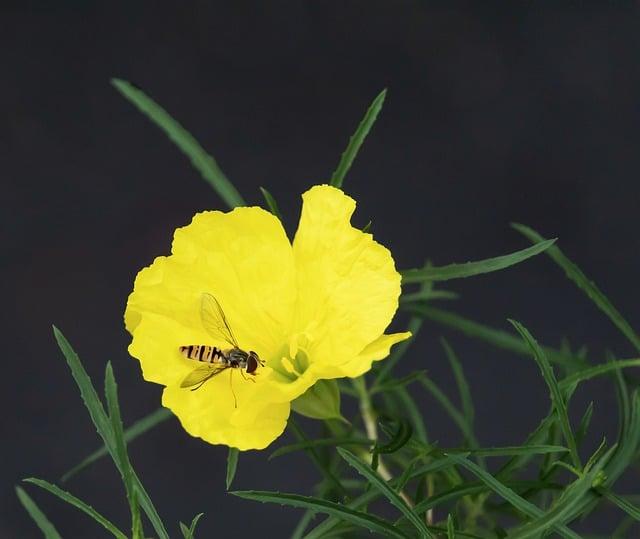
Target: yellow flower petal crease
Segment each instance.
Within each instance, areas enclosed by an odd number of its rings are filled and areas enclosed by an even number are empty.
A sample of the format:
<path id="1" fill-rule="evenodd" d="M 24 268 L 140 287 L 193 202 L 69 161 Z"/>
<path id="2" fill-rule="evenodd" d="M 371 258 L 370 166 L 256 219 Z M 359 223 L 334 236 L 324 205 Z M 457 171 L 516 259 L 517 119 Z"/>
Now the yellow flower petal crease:
<path id="1" fill-rule="evenodd" d="M 410 333 L 383 334 L 397 310 L 401 281 L 390 252 L 368 235 L 350 225 L 356 202 L 336 188 L 321 184 L 304 193 L 300 223 L 292 244 L 277 217 L 258 207 L 237 208 L 230 212 L 210 211 L 197 214 L 189 225 L 176 230 L 170 256 L 160 257 L 138 274 L 125 311 L 125 325 L 133 338 L 128 352 L 140 361 L 144 379 L 165 386 L 162 403 L 176 414 L 187 432 L 213 444 L 223 444 L 243 450 L 265 448 L 283 432 L 290 412 L 290 403 L 318 380 L 360 376 L 371 368 L 372 362 L 387 357 L 392 345 L 409 337 Z M 229 367 L 194 391 L 179 386 L 186 376 L 202 364 L 181 356 L 180 346 L 205 345 L 228 349 L 230 345 L 206 330 L 201 319 L 202 294 L 212 294 L 221 305 L 241 349 L 255 351 L 265 363 L 253 376 Z"/>

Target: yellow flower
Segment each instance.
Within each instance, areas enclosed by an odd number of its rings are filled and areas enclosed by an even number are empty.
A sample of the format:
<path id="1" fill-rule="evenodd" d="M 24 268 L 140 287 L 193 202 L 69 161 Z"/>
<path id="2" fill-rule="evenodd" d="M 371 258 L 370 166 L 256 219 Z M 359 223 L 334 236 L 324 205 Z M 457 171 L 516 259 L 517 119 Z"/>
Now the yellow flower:
<path id="1" fill-rule="evenodd" d="M 241 207 L 227 213 L 212 211 L 197 214 L 188 226 L 176 230 L 170 256 L 160 257 L 138 274 L 125 311 L 125 327 L 134 336 L 128 352 L 140 362 L 145 379 L 165 386 L 162 403 L 177 415 L 186 431 L 213 444 L 223 444 L 243 450 L 264 448 L 283 432 L 290 412 L 290 403 L 319 380 L 360 376 L 371 368 L 372 362 L 387 357 L 392 345 L 409 337 L 410 333 L 384 334 L 397 309 L 401 281 L 390 252 L 369 235 L 351 226 L 350 221 L 356 202 L 336 188 L 321 184 L 304 193 L 302 213 L 293 245 L 288 239 L 278 218 L 258 207 Z M 211 294 L 219 301 L 242 350 L 257 352 L 266 365 L 258 368 L 252 382 L 230 368 L 204 383 L 196 392 L 180 387 L 181 382 L 198 364 L 181 356 L 180 346 L 199 344 L 230 348 L 223 340 L 215 341 L 202 325 L 200 306 L 203 294 Z M 238 402 L 235 407 L 231 384 Z"/>

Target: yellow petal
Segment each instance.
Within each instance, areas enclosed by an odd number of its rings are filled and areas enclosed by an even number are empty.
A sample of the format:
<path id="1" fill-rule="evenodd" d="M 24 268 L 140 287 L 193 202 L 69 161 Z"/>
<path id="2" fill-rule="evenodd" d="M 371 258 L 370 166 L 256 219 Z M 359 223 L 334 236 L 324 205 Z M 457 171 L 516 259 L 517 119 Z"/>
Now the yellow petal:
<path id="1" fill-rule="evenodd" d="M 390 252 L 367 234 L 351 226 L 350 219 L 355 209 L 355 201 L 338 189 L 325 185 L 313 187 L 303 195 L 303 210 L 293 245 L 299 294 L 295 324 L 298 332 L 306 332 L 312 336 L 309 353 L 314 365 L 320 364 L 338 366 L 353 360 L 364 348 L 382 335 L 397 310 L 401 278 L 396 269 Z"/>
<path id="2" fill-rule="evenodd" d="M 126 327 L 134 336 L 129 352 L 140 360 L 145 378 L 166 385 L 174 384 L 187 368 L 193 368 L 192 361 L 182 358 L 178 351 L 180 345 L 205 344 L 228 348 L 229 344 L 206 331 L 201 320 L 202 293 L 213 294 L 221 304 L 241 348 L 255 351 L 268 362 L 280 352 L 293 316 L 296 295 L 292 249 L 279 220 L 261 208 L 239 208 L 229 213 L 207 212 L 196 215 L 191 224 L 176 231 L 171 256 L 157 258 L 152 265 L 139 273 L 125 313 Z"/>
<path id="3" fill-rule="evenodd" d="M 381 360 L 385 358 L 389 355 L 391 347 L 395 344 L 405 340 L 411 337 L 411 332 L 402 332 L 404 333 L 385 334 L 380 337 L 365 347 L 356 358 L 343 365 L 341 369 L 345 376 L 351 377 L 355 378 L 367 372 L 371 369 L 372 362 Z"/>
<path id="4" fill-rule="evenodd" d="M 253 383 L 241 380 L 240 373 L 228 368 L 220 375 L 209 381 L 196 391 L 188 391 L 175 387 L 166 387 L 163 393 L 163 405 L 173 411 L 186 431 L 193 436 L 198 437 L 212 444 L 223 444 L 243 450 L 265 448 L 283 432 L 290 412 L 290 403 L 272 403 L 252 400 L 251 396 L 254 391 Z M 238 400 L 238 409 L 234 408 L 234 402 L 230 387 L 230 376 L 233 376 L 233 387 Z M 235 420 L 241 410 L 250 408 L 252 413 L 248 416 L 240 416 L 244 421 Z M 251 420 L 245 420 L 250 416 Z"/>

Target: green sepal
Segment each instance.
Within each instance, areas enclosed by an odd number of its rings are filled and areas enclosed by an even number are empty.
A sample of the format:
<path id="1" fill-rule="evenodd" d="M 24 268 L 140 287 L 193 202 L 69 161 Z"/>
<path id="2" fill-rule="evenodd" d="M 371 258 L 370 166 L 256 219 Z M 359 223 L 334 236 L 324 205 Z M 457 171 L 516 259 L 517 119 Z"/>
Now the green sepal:
<path id="1" fill-rule="evenodd" d="M 340 392 L 336 380 L 319 380 L 302 395 L 293 401 L 291 405 L 293 410 L 299 414 L 309 418 L 325 420 L 326 419 L 337 419 L 348 422 L 340 413 Z"/>

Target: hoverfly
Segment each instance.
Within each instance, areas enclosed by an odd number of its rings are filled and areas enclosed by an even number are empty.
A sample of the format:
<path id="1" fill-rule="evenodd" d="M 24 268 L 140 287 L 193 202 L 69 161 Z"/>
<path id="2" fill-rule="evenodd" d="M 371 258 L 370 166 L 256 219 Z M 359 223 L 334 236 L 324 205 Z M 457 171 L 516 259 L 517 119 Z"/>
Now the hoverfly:
<path id="1" fill-rule="evenodd" d="M 225 349 L 221 349 L 214 346 L 204 345 L 188 345 L 179 347 L 179 351 L 184 358 L 204 363 L 205 364 L 197 367 L 182 380 L 180 387 L 189 388 L 193 391 L 197 390 L 206 382 L 215 376 L 228 369 L 239 370 L 243 378 L 256 382 L 251 377 L 255 376 L 258 366 L 264 366 L 264 363 L 254 351 L 247 352 L 240 348 L 221 306 L 214 296 L 203 292 L 201 300 L 201 319 L 203 326 L 212 338 L 225 341 L 232 347 Z M 235 405 L 237 408 L 237 401 L 232 382 L 233 370 L 230 373 L 230 383 Z M 245 373 L 250 376 L 250 378 L 245 378 Z"/>

